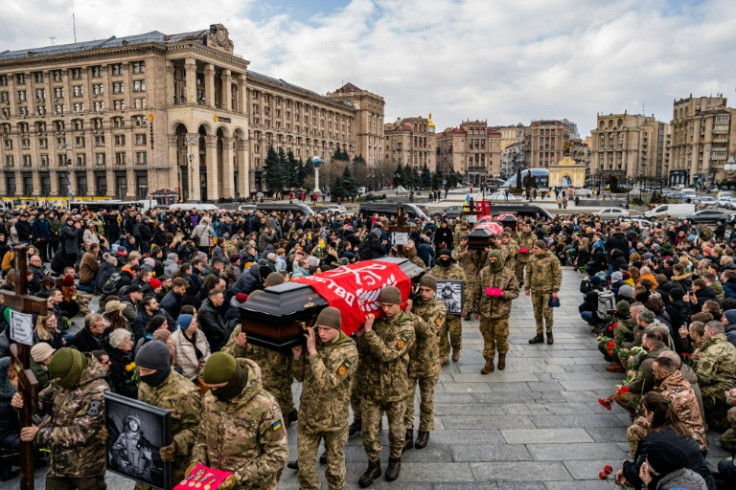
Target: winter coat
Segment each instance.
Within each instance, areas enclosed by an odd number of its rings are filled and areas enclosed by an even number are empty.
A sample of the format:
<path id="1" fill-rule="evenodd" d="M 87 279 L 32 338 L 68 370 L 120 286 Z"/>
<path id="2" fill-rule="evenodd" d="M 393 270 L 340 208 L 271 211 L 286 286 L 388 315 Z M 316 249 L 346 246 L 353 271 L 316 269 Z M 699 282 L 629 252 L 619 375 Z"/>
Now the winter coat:
<path id="1" fill-rule="evenodd" d="M 176 366 L 180 367 L 182 375 L 191 380 L 195 379 L 199 373 L 199 361 L 196 354 L 195 347 L 189 339 L 185 338 L 185 333 L 178 329 L 171 335 L 171 338 L 176 359 Z M 211 355 L 210 347 L 205 334 L 198 329 L 195 334 L 195 341 L 196 347 L 200 352 L 204 361 Z"/>
<path id="2" fill-rule="evenodd" d="M 108 344 L 104 350 L 108 355 L 111 363 L 110 368 L 110 378 L 114 392 L 132 399 L 137 399 L 138 387 L 136 381 L 132 378 L 136 372 L 134 364 L 134 359 L 133 354 L 113 347 Z"/>
<path id="3" fill-rule="evenodd" d="M 183 296 L 178 295 L 171 289 L 163 298 L 160 303 L 160 307 L 168 313 L 174 319 L 178 318 L 181 309 Z"/>
<path id="4" fill-rule="evenodd" d="M 164 274 L 168 277 L 172 277 L 175 272 L 179 270 L 179 265 L 177 261 L 177 254 L 173 253 L 169 253 L 164 263 Z"/>
<path id="5" fill-rule="evenodd" d="M 115 265 L 105 261 L 103 261 L 97 273 L 97 277 L 95 282 L 96 290 L 100 291 L 109 278 L 118 270 Z"/>
<path id="6" fill-rule="evenodd" d="M 238 280 L 232 288 L 235 294 L 240 293 L 244 293 L 249 294 L 257 289 L 264 289 L 263 282 L 260 273 L 260 266 L 257 264 L 253 264 L 249 269 L 243 272 Z"/>
<path id="7" fill-rule="evenodd" d="M 79 230 L 72 226 L 64 225 L 60 231 L 60 238 L 62 250 L 68 255 L 76 255 L 79 253 L 80 245 L 80 235 Z"/>
<path id="8" fill-rule="evenodd" d="M 198 322 L 203 333 L 204 333 L 213 352 L 219 351 L 224 346 L 228 339 L 224 322 L 218 310 L 212 304 L 209 299 L 205 299 L 198 311 Z"/>

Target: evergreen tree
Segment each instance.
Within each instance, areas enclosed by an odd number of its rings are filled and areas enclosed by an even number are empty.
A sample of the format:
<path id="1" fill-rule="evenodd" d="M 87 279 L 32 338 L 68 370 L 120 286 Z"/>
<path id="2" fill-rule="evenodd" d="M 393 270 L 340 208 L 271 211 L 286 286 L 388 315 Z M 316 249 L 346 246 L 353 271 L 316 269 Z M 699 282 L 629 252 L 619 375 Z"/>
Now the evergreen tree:
<path id="1" fill-rule="evenodd" d="M 522 186 L 522 181 L 521 172 L 521 168 L 517 169 L 516 187 L 516 191 L 521 192 Z"/>
<path id="2" fill-rule="evenodd" d="M 421 187 L 421 176 L 420 176 L 418 167 L 412 167 L 411 178 L 412 182 L 410 183 L 411 187 L 416 189 L 417 188 Z"/>
<path id="3" fill-rule="evenodd" d="M 345 197 L 349 197 L 357 195 L 357 190 L 358 186 L 355 178 L 350 170 L 349 166 L 346 166 L 342 175 L 340 182 L 341 186 L 345 193 Z"/>
<path id="4" fill-rule="evenodd" d="M 400 162 L 394 173 L 393 183 L 395 188 L 401 185 L 404 185 L 402 184 L 402 180 L 404 177 L 404 172 L 403 167 L 401 163 Z"/>
<path id="5" fill-rule="evenodd" d="M 310 161 L 305 162 L 300 159 L 299 162 L 299 178 L 300 186 L 304 187 L 306 180 L 314 174 L 314 168 Z"/>
<path id="6" fill-rule="evenodd" d="M 450 173 L 447 180 L 448 181 L 448 185 L 450 188 L 454 188 L 457 186 L 458 180 L 458 176 L 453 169 Z"/>
<path id="7" fill-rule="evenodd" d="M 423 189 L 428 189 L 433 183 L 432 176 L 426 164 L 423 166 L 420 181 L 420 187 Z"/>
<path id="8" fill-rule="evenodd" d="M 611 193 L 618 193 L 619 190 L 618 185 L 618 180 L 616 176 L 612 174 L 609 181 L 609 185 Z"/>
<path id="9" fill-rule="evenodd" d="M 435 190 L 439 190 L 440 178 L 439 180 L 438 174 L 433 174 L 431 178 L 431 182 L 432 190 L 437 191 Z"/>
<path id="10" fill-rule="evenodd" d="M 266 174 L 265 179 L 266 184 L 270 192 L 276 192 L 281 190 L 283 185 L 283 175 L 281 163 L 279 156 L 271 145 L 268 150 L 263 169 Z"/>
<path id="11" fill-rule="evenodd" d="M 297 161 L 292 151 L 290 149 L 286 156 L 287 161 L 286 168 L 286 179 L 288 183 L 288 187 L 292 188 L 296 188 L 300 186 L 299 175 L 299 161 Z"/>
<path id="12" fill-rule="evenodd" d="M 343 180 L 342 176 L 337 176 L 334 180 L 332 185 L 330 189 L 330 194 L 332 199 L 335 200 L 338 198 L 345 199 L 345 190 L 342 184 L 342 180 Z"/>

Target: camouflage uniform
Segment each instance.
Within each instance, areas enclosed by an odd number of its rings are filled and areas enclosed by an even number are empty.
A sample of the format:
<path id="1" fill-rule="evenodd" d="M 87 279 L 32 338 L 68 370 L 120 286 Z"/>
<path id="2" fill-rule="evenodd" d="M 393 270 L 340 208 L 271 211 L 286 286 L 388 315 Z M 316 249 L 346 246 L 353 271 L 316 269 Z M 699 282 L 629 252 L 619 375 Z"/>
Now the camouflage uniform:
<path id="1" fill-rule="evenodd" d="M 704 340 L 698 362 L 696 370 L 704 402 L 706 419 L 709 428 L 722 431 L 728 428 L 727 413 L 729 408 L 724 392 L 736 386 L 736 348 L 728 342 L 725 334 L 716 334 Z"/>
<path id="2" fill-rule="evenodd" d="M 531 291 L 532 302 L 536 324 L 536 330 L 538 335 L 543 334 L 545 325 L 547 334 L 552 333 L 553 323 L 553 308 L 548 304 L 551 293 L 557 293 L 561 286 L 562 275 L 559 260 L 551 252 L 547 251 L 539 256 L 532 256 L 529 262 L 527 281 L 527 286 Z"/>
<path id="3" fill-rule="evenodd" d="M 300 412 L 297 443 L 299 466 L 298 478 L 301 489 L 320 489 L 320 484 L 316 466 L 316 457 L 320 441 L 324 438 L 328 464 L 325 475 L 330 489 L 342 489 L 345 485 L 345 459 L 344 450 L 348 437 L 350 382 L 353 373 L 358 363 L 358 352 L 354 341 L 341 332 L 338 337 L 326 344 L 317 339 L 317 354 L 304 356 L 294 362 L 292 368 L 297 380 L 303 382 L 300 404 Z"/>
<path id="4" fill-rule="evenodd" d="M 406 258 L 412 263 L 420 267 L 424 270 L 426 270 L 427 266 L 424 262 L 418 255 L 415 248 L 413 248 L 410 252 L 406 254 Z"/>
<path id="5" fill-rule="evenodd" d="M 532 232 L 526 234 L 520 231 L 516 236 L 517 245 L 519 250 L 524 249 L 529 251 L 525 254 L 518 252 L 515 267 L 515 271 L 518 283 L 519 283 L 520 287 L 528 286 L 528 282 L 525 284 L 524 269 L 528 264 L 532 256 L 532 247 L 537 238 Z M 527 266 L 527 274 L 530 272 Z"/>
<path id="6" fill-rule="evenodd" d="M 105 378 L 108 373 L 95 358 L 85 354 L 87 364 L 76 387 L 71 390 L 65 390 L 54 381 L 38 395 L 42 411 L 51 415 L 50 422 L 36 433 L 34 442 L 40 446 L 48 446 L 51 450 L 51 466 L 46 478 L 46 488 L 52 490 L 73 487 L 85 489 L 106 488 L 104 478 L 106 467 L 106 442 L 99 434 L 105 426 L 105 407 L 104 394 L 110 390 Z"/>
<path id="7" fill-rule="evenodd" d="M 465 273 L 467 280 L 467 289 L 466 294 L 470 296 L 470 302 L 466 301 L 466 313 L 479 312 L 479 306 L 473 294 L 477 286 L 480 272 L 486 264 L 487 254 L 482 250 L 467 249 L 456 255 L 459 264 Z"/>
<path id="8" fill-rule="evenodd" d="M 729 396 L 726 399 L 726 403 L 732 407 L 728 409 L 727 416 L 727 420 L 729 428 L 721 435 L 720 442 L 722 447 L 728 451 L 731 452 L 736 444 L 736 405 L 736 398 Z"/>
<path id="9" fill-rule="evenodd" d="M 138 400 L 170 411 L 170 429 L 172 436 L 172 440 L 177 446 L 177 453 L 175 459 L 172 463 L 172 482 L 180 482 L 185 476 L 185 471 L 191 460 L 191 450 L 196 440 L 202 406 L 202 398 L 200 390 L 191 381 L 172 369 L 168 378 L 158 386 L 152 387 L 145 383 L 140 383 L 138 393 Z M 152 488 L 138 483 L 136 489 Z"/>
<path id="10" fill-rule="evenodd" d="M 429 431 L 434 429 L 434 398 L 435 388 L 440 371 L 439 356 L 439 343 L 438 334 L 445 320 L 445 305 L 435 297 L 426 302 L 418 298 L 411 308 L 415 317 L 414 324 L 416 337 L 416 341 L 409 353 L 409 385 L 404 423 L 406 430 L 414 430 L 414 399 L 417 383 L 420 390 L 420 416 L 419 431 Z"/>
<path id="11" fill-rule="evenodd" d="M 462 345 L 462 327 L 461 316 L 454 314 L 448 314 L 443 327 L 440 332 L 440 357 L 447 357 L 450 353 L 450 346 L 454 352 L 460 352 Z M 437 265 L 428 272 L 438 280 L 462 280 L 465 288 L 465 309 L 473 304 L 467 289 L 467 281 L 465 273 L 457 263 L 453 263 L 448 267 L 444 267 Z M 450 340 L 448 343 L 448 331 Z"/>
<path id="12" fill-rule="evenodd" d="M 234 329 L 226 345 L 222 350 L 236 358 L 247 358 L 256 362 L 261 370 L 263 388 L 274 396 L 278 401 L 282 414 L 287 416 L 294 410 L 294 406 L 292 390 L 291 355 L 249 343 L 243 348 L 236 344 L 235 339 L 243 331 L 239 323 Z"/>
<path id="13" fill-rule="evenodd" d="M 236 360 L 247 372 L 247 381 L 241 393 L 229 401 L 222 402 L 209 391 L 204 395 L 202 415 L 197 437 L 192 453 L 192 463 L 200 463 L 210 467 L 233 472 L 239 483 L 238 488 L 278 489 L 277 474 L 284 468 L 288 455 L 288 441 L 280 410 L 274 397 L 261 386 L 261 371 L 256 363 L 248 359 L 241 358 Z"/>
<path id="14" fill-rule="evenodd" d="M 381 317 L 375 321 L 372 331 L 364 334 L 358 340 L 358 345 L 365 383 L 361 407 L 362 423 L 362 438 L 365 450 L 370 462 L 378 462 L 381 448 L 379 429 L 383 412 L 387 415 L 389 426 L 390 458 L 399 459 L 403 451 L 405 430 L 403 425 L 408 387 L 408 374 L 409 352 L 415 341 L 414 322 L 412 317 L 403 311 L 391 318 Z"/>
<path id="15" fill-rule="evenodd" d="M 479 312 L 480 316 L 480 331 L 484 340 L 483 357 L 487 360 L 494 360 L 496 350 L 501 354 L 507 354 L 509 347 L 508 339 L 509 331 L 508 319 L 511 311 L 512 301 L 519 296 L 519 287 L 514 273 L 511 269 L 504 267 L 498 272 L 494 273 L 490 267 L 485 267 L 480 273 L 480 279 L 473 293 L 480 306 Z M 503 290 L 503 297 L 491 297 L 484 293 L 488 287 Z"/>
<path id="16" fill-rule="evenodd" d="M 630 391 L 618 394 L 618 392 L 613 396 L 616 402 L 632 414 L 635 414 L 638 410 L 640 401 L 642 396 L 653 389 L 656 381 L 653 372 L 652 367 L 655 360 L 663 351 L 670 349 L 663 344 L 648 352 L 637 369 L 636 376 L 628 385 Z"/>
<path id="17" fill-rule="evenodd" d="M 508 242 L 502 245 L 507 248 L 508 252 L 508 257 L 504 264 L 504 266 L 514 272 L 516 271 L 516 266 L 518 258 L 518 254 L 519 246 L 517 242 L 513 238 L 509 238 Z"/>

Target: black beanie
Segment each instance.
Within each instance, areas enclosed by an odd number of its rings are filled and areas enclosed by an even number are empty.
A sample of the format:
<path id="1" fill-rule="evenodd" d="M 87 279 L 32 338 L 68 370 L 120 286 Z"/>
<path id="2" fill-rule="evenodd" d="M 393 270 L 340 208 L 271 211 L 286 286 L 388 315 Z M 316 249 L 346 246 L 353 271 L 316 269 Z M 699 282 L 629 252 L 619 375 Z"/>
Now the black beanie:
<path id="1" fill-rule="evenodd" d="M 135 362 L 137 366 L 147 369 L 161 370 L 162 371 L 169 369 L 171 365 L 171 353 L 168 346 L 164 343 L 158 340 L 154 340 L 144 344 L 138 351 L 135 357 Z"/>
<path id="2" fill-rule="evenodd" d="M 651 468 L 661 475 L 665 475 L 687 466 L 688 458 L 684 451 L 679 447 L 671 442 L 663 441 L 655 441 L 647 447 L 647 459 Z"/>

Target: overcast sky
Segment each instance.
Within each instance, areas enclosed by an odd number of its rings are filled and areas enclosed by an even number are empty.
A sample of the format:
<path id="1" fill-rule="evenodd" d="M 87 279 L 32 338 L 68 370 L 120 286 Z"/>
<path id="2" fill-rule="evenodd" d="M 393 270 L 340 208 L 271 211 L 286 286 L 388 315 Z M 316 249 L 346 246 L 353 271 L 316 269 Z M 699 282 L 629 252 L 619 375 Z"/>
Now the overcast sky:
<path id="1" fill-rule="evenodd" d="M 386 121 L 432 113 L 439 131 L 467 119 L 485 119 L 492 125 L 529 124 L 533 119 L 567 118 L 577 123 L 583 138 L 595 125 L 596 113 L 653 113 L 659 120 L 670 121 L 675 98 L 723 93 L 736 107 L 736 3 L 732 0 L 675 1 L 633 0 L 399 0 L 280 0 L 276 1 L 234 0 L 173 1 L 165 0 L 75 0 L 76 30 L 78 41 L 135 34 L 157 30 L 169 34 L 207 28 L 209 24 L 222 23 L 229 29 L 237 53 L 251 62 L 250 68 L 321 93 L 334 90 L 347 81 L 386 98 Z M 45 46 L 73 42 L 71 0 L 4 0 L 0 26 L 0 51 Z"/>

